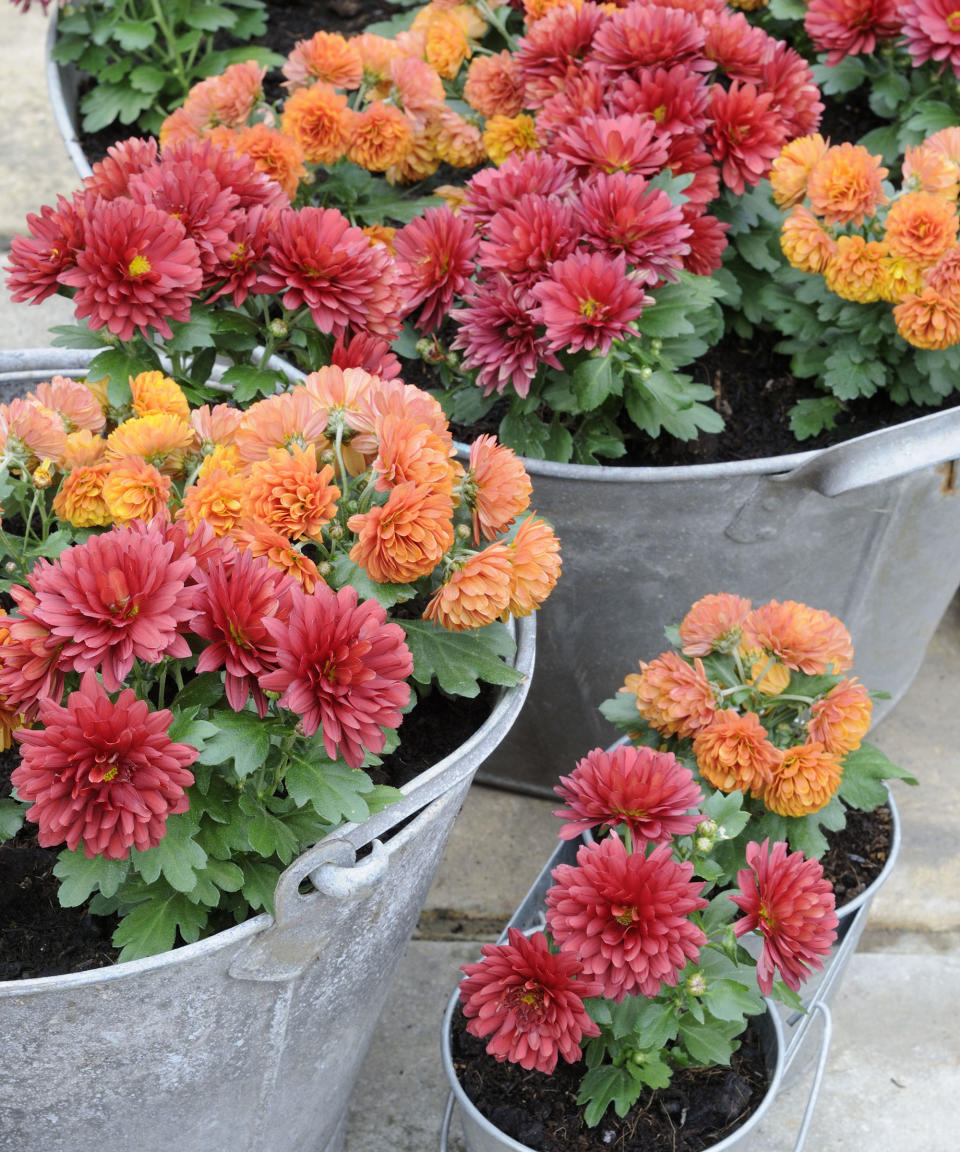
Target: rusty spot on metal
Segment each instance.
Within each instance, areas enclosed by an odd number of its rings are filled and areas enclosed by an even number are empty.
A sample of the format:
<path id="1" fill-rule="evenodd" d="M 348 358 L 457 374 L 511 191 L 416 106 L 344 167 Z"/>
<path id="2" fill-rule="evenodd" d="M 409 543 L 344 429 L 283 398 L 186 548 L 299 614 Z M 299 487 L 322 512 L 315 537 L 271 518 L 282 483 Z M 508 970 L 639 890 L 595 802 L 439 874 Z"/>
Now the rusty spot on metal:
<path id="1" fill-rule="evenodd" d="M 951 496 L 957 494 L 958 488 L 957 484 L 958 480 L 958 461 L 948 461 L 938 466 L 938 470 L 943 474 L 943 482 L 940 489 L 941 494 Z"/>

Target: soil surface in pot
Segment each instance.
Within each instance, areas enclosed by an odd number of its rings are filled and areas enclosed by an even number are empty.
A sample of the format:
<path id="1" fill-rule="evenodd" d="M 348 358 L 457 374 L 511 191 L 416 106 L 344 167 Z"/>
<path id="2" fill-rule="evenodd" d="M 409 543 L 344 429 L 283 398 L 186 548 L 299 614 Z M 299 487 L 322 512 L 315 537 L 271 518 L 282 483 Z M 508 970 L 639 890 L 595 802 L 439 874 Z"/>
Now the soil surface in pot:
<path id="1" fill-rule="evenodd" d="M 870 813 L 847 808 L 845 829 L 825 832 L 829 847 L 821 860 L 825 876 L 832 883 L 838 908 L 852 901 L 875 881 L 886 865 L 893 839 L 893 819 L 890 807 L 886 804 Z"/>
<path id="2" fill-rule="evenodd" d="M 114 963 L 119 951 L 110 944 L 117 918 L 90 915 L 86 906 L 62 908 L 57 895 L 59 883 L 53 873 L 60 848 L 42 848 L 37 841 L 34 825 L 28 823 L 15 838 L 0 843 L 0 980 L 23 979 L 83 971 Z M 368 771 L 374 781 L 399 787 L 457 748 L 483 724 L 495 703 L 497 690 L 485 684 L 476 698 L 451 700 L 438 692 L 422 697 L 413 711 L 403 720 L 401 746 L 378 767 Z M 9 776 L 19 761 L 15 749 L 0 754 L 0 797 L 10 794 Z"/>
<path id="3" fill-rule="evenodd" d="M 486 1042 L 467 1033 L 461 1010 L 454 1014 L 452 1038 L 453 1065 L 466 1094 L 485 1117 L 510 1137 L 538 1152 L 701 1152 L 743 1124 L 760 1104 L 770 1082 L 756 1027 L 750 1022 L 730 1066 L 676 1071 L 668 1089 L 647 1090 L 622 1120 L 610 1108 L 596 1128 L 587 1128 L 576 1100 L 584 1068 L 583 1064 L 569 1065 L 561 1059 L 551 1076 L 497 1060 L 485 1053 Z"/>

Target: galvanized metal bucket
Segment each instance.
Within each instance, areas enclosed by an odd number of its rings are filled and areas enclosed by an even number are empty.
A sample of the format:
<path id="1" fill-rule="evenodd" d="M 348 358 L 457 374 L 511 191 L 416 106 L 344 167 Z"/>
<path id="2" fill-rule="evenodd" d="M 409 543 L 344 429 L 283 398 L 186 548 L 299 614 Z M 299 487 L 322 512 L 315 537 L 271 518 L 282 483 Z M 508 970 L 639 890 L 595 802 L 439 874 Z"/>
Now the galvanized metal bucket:
<path id="1" fill-rule="evenodd" d="M 442 1063 L 451 1089 L 441 1126 L 439 1152 L 449 1152 L 449 1136 L 455 1107 L 459 1106 L 462 1126 L 467 1152 L 531 1152 L 530 1148 L 505 1134 L 480 1112 L 466 1094 L 458 1079 L 454 1065 L 451 1042 L 453 1018 L 459 1003 L 458 991 L 454 991 L 449 1001 L 444 1018 L 441 1041 Z M 772 1000 L 766 1000 L 766 1013 L 756 1021 L 759 1027 L 770 1084 L 759 1106 L 735 1132 L 703 1149 L 702 1152 L 745 1152 L 752 1147 L 754 1130 L 773 1104 L 777 1094 L 784 1086 L 787 1044 L 778 1007 Z M 559 843 L 507 926 L 529 932 L 545 926 L 545 894 L 553 882 L 551 872 L 561 863 L 575 864 L 577 850 L 584 842 L 580 839 Z M 832 1022 L 829 1005 L 819 1002 L 811 1012 L 822 1019 L 819 1055 L 801 1125 L 794 1147 L 794 1152 L 802 1152 L 813 1115 L 827 1061 L 832 1033 Z M 499 940 L 505 942 L 508 935 L 506 929 Z"/>
<path id="2" fill-rule="evenodd" d="M 535 621 L 530 617 L 518 621 L 515 666 L 525 677 L 517 687 L 502 691 L 488 719 L 469 740 L 402 788 L 402 800 L 360 824 L 348 824 L 304 854 L 283 873 L 275 894 L 275 917 L 264 914 L 203 941 L 150 958 L 72 975 L 0 983 L 0 1152 L 77 1152 L 88 1148 L 114 1152 L 340 1152 L 344 1138 L 348 1100 L 398 964 L 415 926 L 456 815 L 478 767 L 504 737 L 522 708 L 534 667 Z M 0 353 L 0 399 L 9 399 L 56 372 L 82 374 L 90 354 L 46 350 Z"/>
<path id="3" fill-rule="evenodd" d="M 555 526 L 562 542 L 563 576 L 538 619 L 538 671 L 525 714 L 479 777 L 486 783 L 552 797 L 554 782 L 591 746 L 608 746 L 614 734 L 597 710 L 641 660 L 651 660 L 665 649 L 663 626 L 679 621 L 693 602 L 709 592 L 733 592 L 759 602 L 794 599 L 835 614 L 850 628 L 855 648 L 855 672 L 866 686 L 891 693 L 892 700 L 878 703 L 873 717 L 878 721 L 903 695 L 921 665 L 926 648 L 960 582 L 960 504 L 954 463 L 960 456 L 960 409 L 949 409 L 822 450 L 741 462 L 661 468 L 621 468 L 524 461 L 534 485 L 532 507 Z"/>
<path id="4" fill-rule="evenodd" d="M 57 20 L 58 8 L 55 4 L 50 13 L 45 46 L 47 86 L 55 121 L 71 161 L 81 181 L 92 174 L 92 167 L 79 142 L 77 129 L 78 75 L 73 64 L 61 65 L 55 61 L 52 54 L 57 36 Z"/>

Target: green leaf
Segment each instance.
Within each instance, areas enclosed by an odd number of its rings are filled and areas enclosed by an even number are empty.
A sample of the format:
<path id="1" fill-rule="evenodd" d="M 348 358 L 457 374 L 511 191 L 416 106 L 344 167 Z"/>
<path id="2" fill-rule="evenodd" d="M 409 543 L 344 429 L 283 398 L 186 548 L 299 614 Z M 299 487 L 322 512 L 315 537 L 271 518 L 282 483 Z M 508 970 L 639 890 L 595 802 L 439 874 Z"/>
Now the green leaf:
<path id="1" fill-rule="evenodd" d="M 226 370 L 221 379 L 221 383 L 232 388 L 234 399 L 241 404 L 247 403 L 259 395 L 268 396 L 274 393 L 278 385 L 284 382 L 282 374 L 273 370 L 259 368 L 249 365 L 236 365 Z"/>
<path id="2" fill-rule="evenodd" d="M 550 460 L 564 463 L 569 461 L 573 452 L 573 436 L 555 417 L 550 427 L 550 435 L 546 447 L 546 458 Z"/>
<path id="3" fill-rule="evenodd" d="M 232 760 L 237 776 L 244 778 L 263 764 L 270 747 L 269 731 L 263 720 L 253 713 L 235 713 L 227 711 L 219 711 L 210 714 L 210 720 L 219 730 L 213 738 L 207 740 L 198 758 L 202 764 L 221 765 Z"/>
<path id="4" fill-rule="evenodd" d="M 902 104 L 910 98 L 910 79 L 898 71 L 890 69 L 871 78 L 869 101 L 870 108 L 878 116 L 888 118 L 896 116 Z"/>
<path id="5" fill-rule="evenodd" d="M 637 708 L 637 698 L 634 693 L 626 690 L 620 690 L 612 697 L 602 702 L 599 707 L 601 714 L 619 729 L 627 731 L 633 731 L 644 725 Z"/>
<path id="6" fill-rule="evenodd" d="M 130 404 L 131 398 L 129 380 L 143 372 L 160 368 L 159 359 L 152 353 L 135 353 L 121 347 L 106 349 L 91 360 L 86 372 L 87 379 L 95 381 L 108 377 L 108 401 L 113 408 L 121 408 Z"/>
<path id="7" fill-rule="evenodd" d="M 634 377 L 630 379 L 624 393 L 624 399 L 628 414 L 636 426 L 654 438 L 660 434 L 661 428 L 681 440 L 696 439 L 700 431 L 715 433 L 721 431 L 724 425 L 723 418 L 713 409 L 707 407 L 699 401 L 715 397 L 711 388 L 696 383 L 689 377 L 681 373 L 673 373 L 660 369 L 641 381 Z"/>
<path id="8" fill-rule="evenodd" d="M 722 979 L 709 982 L 706 990 L 703 995 L 703 1001 L 711 1014 L 718 1019 L 733 1022 L 740 1022 L 746 1016 L 760 1012 L 763 1007 L 763 1001 L 758 991 L 747 987 L 733 980 Z"/>
<path id="9" fill-rule="evenodd" d="M 192 27 L 210 32 L 215 32 L 222 28 L 231 29 L 236 20 L 236 14 L 224 6 L 213 4 L 201 4 L 191 3 L 189 9 L 189 20 Z"/>
<path id="10" fill-rule="evenodd" d="M 113 36 L 125 51 L 135 51 L 147 48 L 156 40 L 157 27 L 155 23 L 143 21 L 132 21 L 128 20 L 117 22 L 113 27 Z"/>
<path id="11" fill-rule="evenodd" d="M 872 396 L 886 382 L 886 366 L 876 359 L 867 359 L 862 362 L 856 361 L 850 353 L 844 350 L 837 350 L 827 357 L 823 383 L 835 396 L 842 400 L 852 400 L 861 396 L 866 397 Z"/>
<path id="12" fill-rule="evenodd" d="M 607 1065 L 588 1070 L 581 1082 L 577 1103 L 585 1106 L 584 1120 L 588 1126 L 593 1127 L 601 1120 L 608 1107 L 613 1103 L 617 1116 L 624 1117 L 639 1097 L 642 1088 L 627 1072 L 625 1068 Z"/>
<path id="13" fill-rule="evenodd" d="M 696 1062 L 705 1066 L 720 1065 L 728 1065 L 734 1048 L 726 1029 L 719 1026 L 719 1021 L 708 1019 L 701 1023 L 686 1015 L 681 1018 L 679 1026 L 679 1036 L 688 1053 Z"/>
<path id="14" fill-rule="evenodd" d="M 310 805 L 328 824 L 337 825 L 344 821 L 361 822 L 369 816 L 369 809 L 363 795 L 372 791 L 373 785 L 366 773 L 326 758 L 310 760 L 302 756 L 293 756 L 284 778 L 287 790 L 298 806 Z"/>
<path id="15" fill-rule="evenodd" d="M 735 239 L 737 249 L 746 261 L 753 267 L 762 271 L 777 272 L 780 268 L 779 248 L 776 255 L 771 249 L 771 237 L 764 229 L 738 234 Z"/>
<path id="16" fill-rule="evenodd" d="M 171 321 L 172 338 L 164 342 L 170 351 L 189 352 L 198 348 L 212 347 L 215 328 L 211 313 L 196 306 L 191 313 L 190 320 L 185 322 Z"/>
<path id="17" fill-rule="evenodd" d="M 0 797 L 0 841 L 8 839 L 17 834 L 24 822 L 26 809 L 25 805 L 13 799 Z"/>
<path id="18" fill-rule="evenodd" d="M 144 64 L 138 66 L 131 71 L 129 78 L 130 84 L 138 90 L 151 95 L 155 95 L 161 91 L 168 80 L 168 75 L 160 68 L 152 65 Z"/>
<path id="19" fill-rule="evenodd" d="M 840 798 L 851 807 L 864 811 L 872 811 L 887 801 L 887 792 L 882 782 L 891 779 L 901 779 L 910 784 L 917 784 L 916 778 L 908 771 L 896 765 L 877 747 L 868 743 L 863 743 L 860 748 L 848 753 L 843 762 L 843 770 L 839 792 Z"/>
<path id="20" fill-rule="evenodd" d="M 114 945 L 121 948 L 119 961 L 128 961 L 158 954 L 174 947 L 178 930 L 185 942 L 192 942 L 198 939 L 208 919 L 207 909 L 193 903 L 183 893 L 171 892 L 137 905 L 122 919 L 113 936 Z"/>
<path id="21" fill-rule="evenodd" d="M 60 882 L 58 898 L 62 907 L 77 907 L 85 903 L 93 893 L 98 892 L 108 898 L 115 894 L 129 872 L 129 862 L 125 860 L 110 860 L 98 855 L 89 860 L 83 851 L 62 849 L 52 871 Z"/>
<path id="22" fill-rule="evenodd" d="M 207 860 L 207 853 L 193 838 L 195 827 L 192 822 L 183 820 L 184 813 L 182 817 L 172 816 L 167 820 L 166 834 L 158 844 L 142 852 L 132 849 L 130 859 L 134 868 L 148 884 L 156 881 L 161 873 L 170 887 L 179 892 L 190 893 L 196 885 L 196 872 L 203 869 Z"/>
<path id="23" fill-rule="evenodd" d="M 272 913 L 274 906 L 274 895 L 277 883 L 281 874 L 281 869 L 265 860 L 247 858 L 240 862 L 244 878 L 242 892 L 244 898 L 253 910 L 260 909 Z"/>
<path id="24" fill-rule="evenodd" d="M 668 1087 L 672 1078 L 672 1069 L 658 1054 L 645 1054 L 641 1063 L 629 1062 L 626 1066 L 628 1072 L 635 1080 L 652 1089 L 660 1089 Z"/>
<path id="25" fill-rule="evenodd" d="M 534 459 L 543 459 L 546 455 L 546 447 L 550 438 L 550 429 L 536 414 L 523 414 L 515 410 L 515 406 L 511 406 L 499 425 L 499 440 L 519 455 Z"/>
<path id="26" fill-rule="evenodd" d="M 211 707 L 224 699 L 224 689 L 220 672 L 206 672 L 198 674 L 188 681 L 174 699 L 171 707 L 180 712 L 199 707 Z"/>
<path id="27" fill-rule="evenodd" d="M 77 349 L 103 349 L 109 346 L 104 338 L 105 329 L 93 330 L 82 324 L 58 325 L 51 327 L 50 331 L 56 335 L 52 342 L 53 346 Z"/>
<path id="28" fill-rule="evenodd" d="M 443 691 L 459 696 L 474 698 L 480 691 L 479 681 L 511 687 L 521 682 L 524 676 L 503 659 L 512 655 L 514 646 L 512 639 L 502 624 L 493 624 L 479 630 L 457 633 L 444 631 L 431 622 L 419 620 L 399 621 L 404 629 L 414 663 L 413 679 L 419 684 L 428 684 L 435 680 Z"/>
<path id="29" fill-rule="evenodd" d="M 416 596 L 416 588 L 409 584 L 398 585 L 394 584 L 381 584 L 374 581 L 361 566 L 351 560 L 347 554 L 341 553 L 334 557 L 332 564 L 333 585 L 338 589 L 350 584 L 356 589 L 361 600 L 374 599 L 386 609 Z"/>
<path id="30" fill-rule="evenodd" d="M 790 410 L 789 415 L 790 429 L 799 441 L 817 435 L 824 431 L 834 429 L 837 417 L 843 410 L 843 406 L 837 398 L 832 396 L 800 399 Z"/>
<path id="31" fill-rule="evenodd" d="M 252 811 L 247 826 L 247 835 L 253 850 L 265 858 L 276 856 L 285 864 L 289 863 L 297 853 L 299 846 L 297 838 L 289 828 L 277 817 L 261 805 L 252 805 Z"/>
<path id="32" fill-rule="evenodd" d="M 571 382 L 582 412 L 588 412 L 600 407 L 606 398 L 617 391 L 617 383 L 614 377 L 611 357 L 603 357 L 589 358 L 577 365 L 571 376 Z"/>
<path id="33" fill-rule="evenodd" d="M 825 95 L 834 96 L 842 95 L 858 87 L 867 76 L 866 66 L 859 57 L 850 55 L 843 58 L 838 64 L 830 66 L 820 63 L 812 66 L 814 81 Z"/>
<path id="34" fill-rule="evenodd" d="M 941 101 L 930 100 L 921 102 L 914 113 L 906 121 L 906 127 L 924 135 L 929 135 L 949 127 L 955 126 L 957 122 L 957 111 L 950 105 Z"/>

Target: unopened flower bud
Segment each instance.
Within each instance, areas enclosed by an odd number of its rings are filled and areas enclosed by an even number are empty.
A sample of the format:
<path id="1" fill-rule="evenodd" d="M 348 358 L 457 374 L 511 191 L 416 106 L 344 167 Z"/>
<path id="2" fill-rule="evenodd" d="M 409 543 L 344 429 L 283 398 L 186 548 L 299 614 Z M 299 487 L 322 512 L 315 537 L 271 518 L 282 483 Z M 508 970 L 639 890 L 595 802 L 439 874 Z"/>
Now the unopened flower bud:
<path id="1" fill-rule="evenodd" d="M 336 455 L 333 449 L 328 447 L 319 454 L 319 462 L 321 466 L 326 465 L 334 465 L 336 459 Z"/>
<path id="2" fill-rule="evenodd" d="M 702 973 L 698 972 L 690 976 L 686 982 L 686 988 L 691 995 L 698 996 L 703 995 L 706 990 L 707 985 L 705 977 Z"/>
<path id="3" fill-rule="evenodd" d="M 327 561 L 322 561 L 317 564 L 317 569 L 320 576 L 326 581 L 329 576 L 333 574 L 333 565 Z"/>
<path id="4" fill-rule="evenodd" d="M 698 836 L 695 841 L 695 847 L 698 852 L 705 853 L 710 852 L 714 844 L 713 838 L 708 836 Z"/>
<path id="5" fill-rule="evenodd" d="M 469 525 L 463 523 L 456 525 L 456 534 L 459 540 L 465 541 L 469 539 L 471 535 L 471 529 Z"/>
<path id="6" fill-rule="evenodd" d="M 52 463 L 49 458 L 45 458 L 39 466 L 33 471 L 33 484 L 39 489 L 45 489 L 49 487 L 53 480 Z"/>
<path id="7" fill-rule="evenodd" d="M 663 344 L 661 338 L 655 338 L 650 341 L 650 349 L 653 354 L 658 355 L 662 352 Z"/>
<path id="8" fill-rule="evenodd" d="M 273 337 L 277 339 L 284 339 L 288 336 L 289 330 L 288 326 L 284 320 L 278 318 L 271 321 L 268 326 L 268 330 Z"/>
<path id="9" fill-rule="evenodd" d="M 629 1058 L 635 1066 L 642 1066 L 646 1060 L 646 1056 L 644 1052 L 635 1050 L 631 1054 Z"/>
<path id="10" fill-rule="evenodd" d="M 700 835 L 710 837 L 716 834 L 718 827 L 716 821 L 708 817 L 700 821 L 697 830 Z"/>
<path id="11" fill-rule="evenodd" d="M 436 339 L 428 337 L 423 337 L 416 342 L 415 348 L 418 354 L 425 362 L 432 364 L 440 364 L 445 358 L 444 351 Z"/>
<path id="12" fill-rule="evenodd" d="M 649 380 L 653 374 L 653 370 L 649 365 L 644 365 L 639 370 L 639 378 L 644 381 Z"/>
<path id="13" fill-rule="evenodd" d="M 343 538 L 344 534 L 344 528 L 339 522 L 334 522 L 329 525 L 327 532 L 328 536 L 333 540 L 339 540 Z"/>

